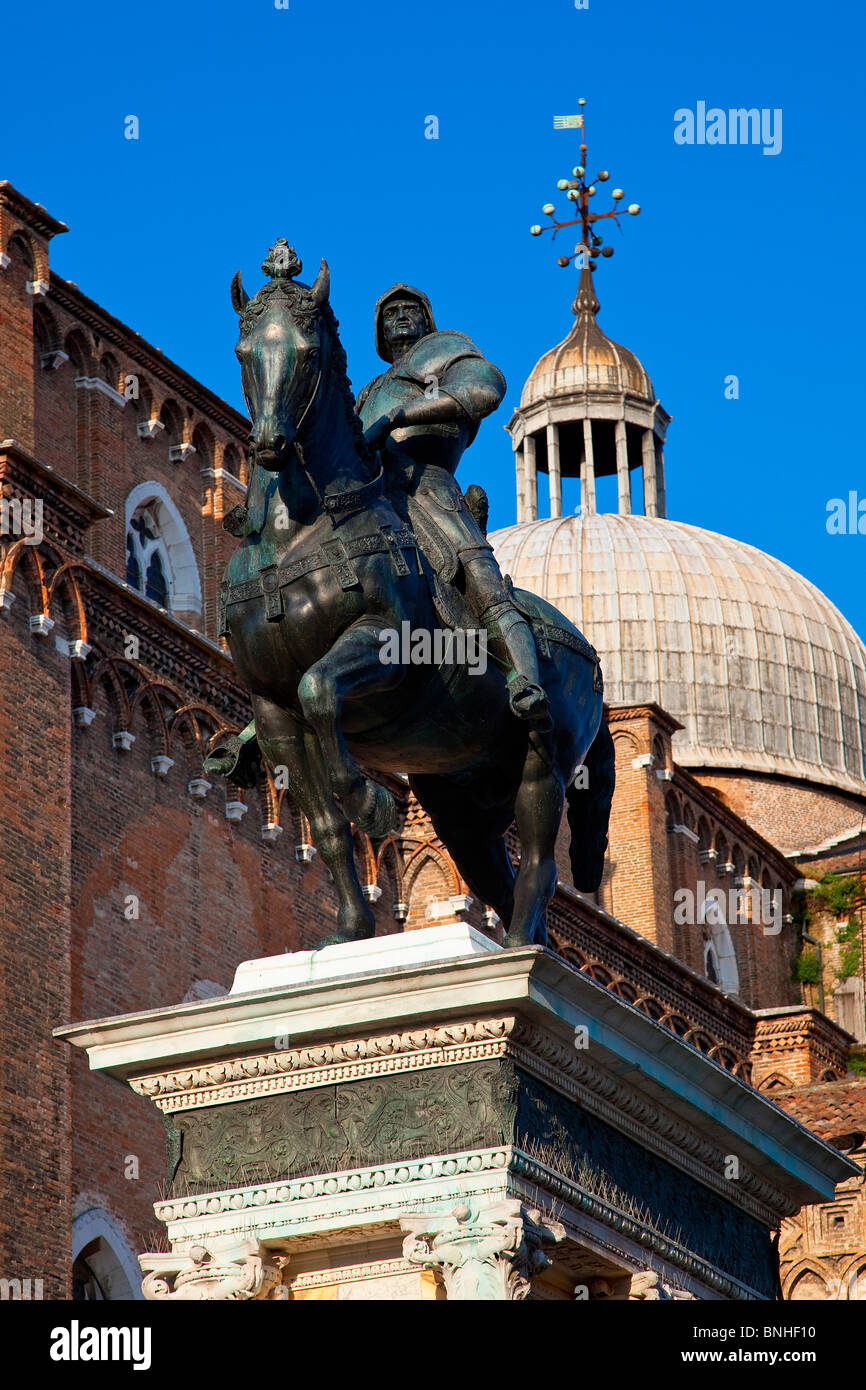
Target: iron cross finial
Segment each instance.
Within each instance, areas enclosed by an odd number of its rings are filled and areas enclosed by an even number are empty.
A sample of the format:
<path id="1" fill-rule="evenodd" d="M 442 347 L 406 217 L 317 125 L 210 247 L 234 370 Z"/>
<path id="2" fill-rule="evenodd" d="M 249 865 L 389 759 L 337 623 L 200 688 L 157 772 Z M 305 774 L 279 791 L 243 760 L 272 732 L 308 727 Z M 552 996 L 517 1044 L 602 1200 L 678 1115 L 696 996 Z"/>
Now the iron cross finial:
<path id="1" fill-rule="evenodd" d="M 619 218 L 622 210 L 618 206 L 625 196 L 623 189 L 613 188 L 612 195 L 615 206 L 609 211 L 600 213 L 590 212 L 590 201 L 597 193 L 596 184 L 606 182 L 611 178 L 608 170 L 600 170 L 594 182 L 586 182 L 587 150 L 584 111 L 574 115 L 554 117 L 554 129 L 577 129 L 581 131 L 580 162 L 573 170 L 571 179 L 560 179 L 556 185 L 559 190 L 565 192 L 569 201 L 576 206 L 577 216 L 567 221 L 557 221 L 554 204 L 546 203 L 541 211 L 551 219 L 546 226 L 535 224 L 530 229 L 531 235 L 538 236 L 548 229 L 552 230 L 554 240 L 559 231 L 572 226 L 579 226 L 581 239 L 572 254 L 558 257 L 558 264 L 564 267 L 574 260 L 583 268 L 596 269 L 598 255 L 608 258 L 614 254 L 614 248 L 605 244 L 596 229 L 597 223 L 612 218 L 620 227 Z M 638 215 L 641 207 L 634 202 L 625 209 L 632 216 Z M 583 109 L 586 104 L 586 98 L 580 98 L 578 104 Z"/>

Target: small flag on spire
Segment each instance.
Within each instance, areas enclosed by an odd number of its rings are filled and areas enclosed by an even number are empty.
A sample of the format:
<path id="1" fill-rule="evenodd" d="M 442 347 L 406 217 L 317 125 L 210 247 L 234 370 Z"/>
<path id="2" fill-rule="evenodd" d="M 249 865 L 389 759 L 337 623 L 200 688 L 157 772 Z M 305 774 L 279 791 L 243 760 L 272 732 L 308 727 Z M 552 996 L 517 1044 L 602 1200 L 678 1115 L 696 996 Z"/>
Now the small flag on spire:
<path id="1" fill-rule="evenodd" d="M 554 129 L 583 129 L 583 114 L 575 114 L 577 115 L 554 116 L 553 121 L 553 125 Z"/>

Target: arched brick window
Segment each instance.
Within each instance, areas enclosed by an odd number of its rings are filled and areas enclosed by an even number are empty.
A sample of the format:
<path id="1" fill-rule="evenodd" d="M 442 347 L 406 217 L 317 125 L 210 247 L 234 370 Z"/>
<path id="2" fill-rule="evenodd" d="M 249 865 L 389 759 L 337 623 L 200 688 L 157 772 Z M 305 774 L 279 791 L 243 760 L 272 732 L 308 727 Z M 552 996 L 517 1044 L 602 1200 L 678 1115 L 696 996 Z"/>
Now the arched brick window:
<path id="1" fill-rule="evenodd" d="M 201 613 L 201 589 L 197 563 L 188 532 L 179 511 L 162 485 L 155 482 L 139 484 L 128 496 L 126 506 L 126 523 L 127 583 L 157 604 L 173 612 L 192 615 Z"/>

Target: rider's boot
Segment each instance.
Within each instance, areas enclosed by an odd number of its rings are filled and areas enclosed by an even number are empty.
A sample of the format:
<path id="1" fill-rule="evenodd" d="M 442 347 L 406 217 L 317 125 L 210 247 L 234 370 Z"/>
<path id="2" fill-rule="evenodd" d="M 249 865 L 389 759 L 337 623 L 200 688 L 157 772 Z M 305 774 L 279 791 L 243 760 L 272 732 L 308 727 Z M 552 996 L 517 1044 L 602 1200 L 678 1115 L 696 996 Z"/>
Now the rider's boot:
<path id="1" fill-rule="evenodd" d="M 529 723 L 531 727 L 541 732 L 550 731 L 552 724 L 547 697 L 541 685 L 535 640 L 530 626 L 511 601 L 503 600 L 490 606 L 482 615 L 481 621 L 487 626 L 492 625 L 501 637 L 514 671 L 508 682 L 510 708 L 515 715 Z"/>

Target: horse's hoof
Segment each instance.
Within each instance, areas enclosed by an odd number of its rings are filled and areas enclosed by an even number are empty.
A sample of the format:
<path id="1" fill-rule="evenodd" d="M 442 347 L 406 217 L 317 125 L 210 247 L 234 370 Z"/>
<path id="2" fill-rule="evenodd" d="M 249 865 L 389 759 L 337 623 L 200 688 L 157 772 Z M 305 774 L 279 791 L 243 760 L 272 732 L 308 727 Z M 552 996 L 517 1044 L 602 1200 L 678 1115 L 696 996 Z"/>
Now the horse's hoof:
<path id="1" fill-rule="evenodd" d="M 313 949 L 317 951 L 329 946 L 352 944 L 369 939 L 375 935 L 375 925 L 369 927 L 365 926 L 355 930 L 337 930 L 316 945 Z"/>
<path id="2" fill-rule="evenodd" d="M 504 938 L 503 945 L 505 949 L 525 947 L 532 944 L 525 934 L 520 932 L 516 933 L 508 932 Z"/>
<path id="3" fill-rule="evenodd" d="M 392 795 L 386 788 L 366 778 L 364 789 L 358 797 L 344 799 L 344 808 L 356 826 L 374 839 L 382 839 L 395 827 L 397 819 L 397 809 Z"/>

